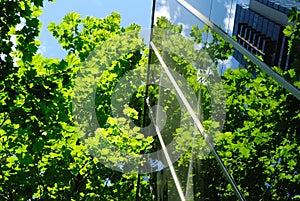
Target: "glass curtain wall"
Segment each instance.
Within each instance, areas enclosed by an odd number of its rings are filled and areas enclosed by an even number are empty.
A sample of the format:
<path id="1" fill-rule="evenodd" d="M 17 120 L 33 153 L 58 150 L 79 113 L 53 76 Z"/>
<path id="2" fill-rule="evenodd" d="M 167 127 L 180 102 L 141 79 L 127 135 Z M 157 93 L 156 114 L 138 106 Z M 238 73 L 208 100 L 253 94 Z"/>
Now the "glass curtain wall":
<path id="1" fill-rule="evenodd" d="M 284 17 L 290 8 L 275 1 L 241 0 L 222 1 L 214 0 L 193 1 L 156 0 L 153 31 L 150 46 L 152 52 L 150 60 L 149 83 L 151 93 L 147 102 L 149 117 L 154 122 L 155 138 L 155 149 L 159 150 L 156 160 L 152 161 L 153 171 L 150 175 L 154 200 L 283 200 L 295 200 L 300 198 L 300 184 L 299 113 L 300 109 L 299 98 L 299 76 L 290 64 L 293 58 L 288 55 L 286 47 L 288 40 L 282 33 L 288 21 Z M 265 15 L 259 6 L 277 8 Z M 281 21 L 274 21 L 269 13 L 278 14 L 280 10 Z"/>

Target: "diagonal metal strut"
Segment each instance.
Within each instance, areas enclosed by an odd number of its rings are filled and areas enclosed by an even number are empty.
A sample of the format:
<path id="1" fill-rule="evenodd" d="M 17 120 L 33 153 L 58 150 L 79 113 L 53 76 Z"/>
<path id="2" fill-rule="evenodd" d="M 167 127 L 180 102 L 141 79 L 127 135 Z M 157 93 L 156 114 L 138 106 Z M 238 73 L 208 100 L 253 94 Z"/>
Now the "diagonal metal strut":
<path id="1" fill-rule="evenodd" d="M 275 80 L 283 87 L 296 97 L 299 101 L 300 99 L 300 90 L 298 89 L 286 80 L 281 76 L 272 70 L 271 67 L 266 64 L 246 49 L 226 33 L 216 25 L 204 15 L 191 5 L 187 2 L 184 0 L 177 0 L 180 4 L 196 17 L 206 24 L 227 41 L 235 48 L 241 53 L 246 56 L 263 71 L 270 76 Z"/>
<path id="2" fill-rule="evenodd" d="M 146 100 L 147 105 L 148 107 L 151 120 L 153 122 L 155 129 L 157 135 L 159 140 L 165 157 L 169 168 L 170 168 L 171 174 L 174 180 L 174 182 L 175 184 L 180 197 L 181 201 L 186 201 L 183 191 L 181 186 L 177 175 L 175 170 L 171 159 L 166 146 L 164 142 L 159 128 L 156 124 L 156 120 L 153 113 L 149 100 L 149 96 Z"/>
<path id="3" fill-rule="evenodd" d="M 181 100 L 190 114 L 196 126 L 203 136 L 206 142 L 213 154 L 216 159 L 226 178 L 232 187 L 236 195 L 240 201 L 244 201 L 245 199 L 244 197 L 238 188 L 237 185 L 224 164 L 222 160 L 214 148 L 211 137 L 206 133 L 204 128 L 202 124 L 195 113 L 176 81 L 171 73 L 168 68 L 159 52 L 154 44 L 151 40 L 150 45 L 157 57 L 163 69 L 164 70 L 175 89 L 179 96 Z"/>

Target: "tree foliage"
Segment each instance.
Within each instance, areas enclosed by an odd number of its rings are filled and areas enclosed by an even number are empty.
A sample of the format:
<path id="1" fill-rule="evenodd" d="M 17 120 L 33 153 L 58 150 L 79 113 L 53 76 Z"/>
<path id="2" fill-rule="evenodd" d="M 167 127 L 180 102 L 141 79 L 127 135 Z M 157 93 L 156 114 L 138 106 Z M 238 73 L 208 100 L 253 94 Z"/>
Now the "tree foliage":
<path id="1" fill-rule="evenodd" d="M 300 12 L 295 6 L 288 14 L 288 21 L 292 24 L 286 26 L 283 32 L 288 38 L 289 55 L 290 54 L 292 58 L 291 68 L 292 67 L 296 72 L 299 80 L 300 75 L 300 71 L 298 66 L 300 59 L 299 49 L 300 45 L 300 41 L 299 37 L 300 33 Z"/>
<path id="2" fill-rule="evenodd" d="M 1 3 L 1 43 L 5 43 L 1 48 L 1 94 L 0 137 L 1 143 L 0 194 L 1 200 L 29 200 L 33 199 L 44 200 L 132 200 L 135 195 L 136 181 L 136 175 L 123 174 L 106 167 L 90 154 L 86 147 L 82 142 L 73 122 L 72 107 L 72 97 L 74 82 L 76 75 L 91 52 L 110 38 L 131 30 L 140 29 L 134 23 L 127 28 L 120 27 L 120 14 L 114 13 L 101 20 L 93 17 L 82 18 L 76 13 L 69 13 L 58 26 L 52 22 L 48 28 L 68 53 L 65 59 L 60 60 L 52 58 L 46 58 L 36 53 L 38 46 L 37 37 L 39 32 L 40 24 L 38 17 L 41 12 L 42 1 L 27 1 L 23 2 L 7 1 Z M 136 66 L 140 62 L 141 52 L 138 51 L 119 59 L 108 72 L 120 77 L 127 71 Z M 103 106 L 109 102 L 109 89 L 103 89 L 104 85 L 114 80 L 114 76 L 106 77 L 106 82 L 99 83 L 99 89 L 108 93 L 96 101 Z M 111 113 L 101 108 L 98 113 L 104 112 L 105 122 Z M 13 44 L 9 38 L 15 34 L 17 38 L 17 45 Z M 142 186 L 147 187 L 150 183 L 142 182 Z M 151 196 L 145 194 L 145 201 Z M 24 27 L 18 31 L 20 23 Z M 111 124 L 110 129 L 115 128 Z"/>
<path id="3" fill-rule="evenodd" d="M 105 146 L 95 152 L 90 152 L 105 140 L 111 145 L 138 158 L 140 153 L 153 152 L 160 148 L 157 137 L 145 136 L 140 130 L 139 126 L 150 121 L 144 114 L 145 83 L 129 80 L 130 86 L 117 86 L 128 72 L 133 72 L 135 77 L 144 75 L 147 64 L 148 52 L 142 40 L 136 37 L 140 29 L 139 25 L 133 24 L 126 28 L 120 26 L 121 16 L 115 12 L 102 19 L 91 17 L 83 18 L 76 12 L 67 14 L 59 24 L 52 23 L 48 26 L 49 30 L 67 52 L 66 58 L 62 59 L 48 58 L 36 53 L 39 46 L 38 36 L 41 23 L 38 19 L 43 5 L 43 1 L 2 1 L 0 19 L 1 48 L 0 99 L 0 200 L 133 200 L 136 194 L 137 185 L 141 186 L 140 200 L 151 200 L 153 192 L 148 189 L 162 188 L 162 195 L 155 197 L 163 199 L 175 192 L 170 192 L 158 175 L 168 174 L 166 170 L 146 176 L 139 182 L 137 174 L 121 173 L 126 167 L 119 165 L 120 171 L 114 170 L 104 165 L 103 161 L 111 162 L 118 161 L 126 162 L 127 158 L 111 152 Z M 300 154 L 299 143 L 299 101 L 249 61 L 249 69 L 259 73 L 254 78 L 252 73 L 243 69 L 227 70 L 219 81 L 216 76 L 218 72 L 218 61 L 227 59 L 232 53 L 232 47 L 223 39 L 207 27 L 201 29 L 196 26 L 191 27 L 190 41 L 181 35 L 182 27 L 174 25 L 165 18 L 159 18 L 157 22 L 157 28 L 153 40 L 157 45 L 167 65 L 187 80 L 190 91 L 197 95 L 195 111 L 199 114 L 205 128 L 214 139 L 216 149 L 248 200 L 299 200 L 299 158 Z M 185 122 L 190 116 L 187 111 L 181 112 L 182 108 L 173 89 L 158 86 L 161 74 L 158 69 L 151 69 L 153 84 L 148 89 L 151 104 L 160 103 L 168 116 L 162 133 L 167 143 L 175 139 L 175 148 L 171 154 L 184 153 L 175 164 L 179 177 L 184 177 L 180 167 L 188 167 L 192 159 L 195 171 L 188 176 L 194 181 L 193 196 L 196 200 L 237 200 L 231 187 L 222 174 L 214 157 L 210 154 L 200 133 L 194 132 L 194 125 Z M 96 98 L 94 103 L 89 102 L 89 96 L 77 96 L 87 107 L 94 106 L 95 116 L 79 112 L 88 119 L 95 118 L 101 128 L 84 134 L 78 131 L 75 122 L 78 116 L 74 115 L 74 91 L 75 81 L 81 73 L 83 80 L 79 85 L 83 90 L 89 90 L 91 80 L 85 80 L 84 72 L 90 70 L 89 66 L 103 68 L 95 89 Z M 290 53 L 296 58 L 299 36 L 298 29 L 298 12 L 290 14 L 290 21 L 296 21 L 293 29 L 288 26 L 284 32 L 289 37 Z M 296 59 L 292 69 L 284 72 L 275 67 L 276 71 L 298 86 L 296 65 L 300 62 Z M 112 53 L 108 56 L 98 55 L 106 46 Z M 223 118 L 219 111 L 226 109 L 226 118 L 224 122 L 214 120 Z M 211 34 L 213 40 L 204 40 L 206 34 Z M 157 64 L 157 58 L 152 56 L 150 63 Z M 95 129 L 92 120 L 85 125 Z M 178 79 L 180 86 L 185 87 L 185 81 Z M 118 98 L 112 101 L 113 93 L 119 93 Z M 125 39 L 115 43 L 116 36 Z M 118 52 L 113 48 L 118 45 L 122 47 Z M 114 103 L 122 106 L 118 108 L 111 107 Z M 82 136 L 90 139 L 83 143 Z M 128 104 L 124 100 L 131 94 Z M 167 181 L 169 190 L 173 184 Z M 184 127 L 179 127 L 182 118 Z M 95 56 L 102 59 L 95 62 Z M 224 123 L 223 133 L 219 132 Z M 132 95 L 129 88 L 136 91 Z M 185 93 L 186 97 L 190 98 L 191 94 Z M 92 73 L 92 77 L 100 72 Z"/>
<path id="4" fill-rule="evenodd" d="M 228 69 L 221 78 L 226 94 L 226 118 L 222 134 L 212 130 L 209 134 L 214 135 L 215 148 L 236 181 L 241 191 L 245 196 L 247 200 L 291 200 L 299 198 L 299 170 L 298 165 L 300 160 L 299 155 L 299 101 L 271 78 L 249 61 L 249 69 Z M 236 196 L 228 182 L 223 175 L 217 162 L 211 153 L 206 156 L 202 154 L 203 149 L 198 148 L 205 145 L 196 137 L 195 143 L 187 144 L 188 140 L 184 130 L 180 130 L 182 146 L 178 145 L 176 149 L 185 149 L 186 153 L 176 164 L 178 175 L 182 174 L 182 167 L 187 167 L 193 163 L 194 170 L 192 178 L 194 182 L 192 186 L 194 193 L 193 198 L 197 200 L 236 200 Z M 185 77 L 194 88 L 196 95 L 197 90 L 201 90 L 200 117 L 208 131 L 212 125 L 211 95 L 220 90 L 211 91 L 207 90 L 209 85 L 198 82 L 196 71 L 201 69 L 201 63 L 207 63 L 200 51 L 195 51 L 193 46 L 189 45 L 187 41 L 181 40 L 174 40 L 178 43 L 171 50 L 165 47 L 168 51 L 167 55 L 164 57 L 168 64 L 173 67 Z M 232 52 L 232 47 L 217 34 L 212 31 L 213 40 L 207 41 L 203 40 L 202 34 L 211 31 L 206 27 L 201 31 L 196 27 L 191 28 L 191 39 L 198 43 L 211 43 L 200 50 L 206 50 L 213 59 L 210 60 L 214 65 L 210 66 L 215 69 L 218 61 L 227 59 Z M 176 196 L 174 183 L 169 180 L 157 187 L 166 189 L 157 197 L 172 198 Z M 284 72 L 279 67 L 274 67 L 277 73 L 291 81 L 295 86 L 299 85 L 295 68 Z M 156 178 L 160 179 L 170 176 L 169 169 Z M 182 179 L 182 186 L 186 185 L 188 179 Z M 162 23 L 158 20 L 158 25 L 168 25 L 168 23 Z M 189 147 L 193 147 L 195 152 L 190 151 Z M 197 74 L 206 78 L 205 74 Z M 169 30 L 175 29 L 169 25 Z M 190 130 L 186 132 L 192 133 L 194 131 Z M 300 34 L 293 36 L 298 38 Z M 170 52 L 176 52 L 173 56 Z M 253 72 L 257 73 L 254 78 Z M 189 162 L 194 159 L 194 163 Z M 180 56 L 184 54 L 189 56 Z"/>

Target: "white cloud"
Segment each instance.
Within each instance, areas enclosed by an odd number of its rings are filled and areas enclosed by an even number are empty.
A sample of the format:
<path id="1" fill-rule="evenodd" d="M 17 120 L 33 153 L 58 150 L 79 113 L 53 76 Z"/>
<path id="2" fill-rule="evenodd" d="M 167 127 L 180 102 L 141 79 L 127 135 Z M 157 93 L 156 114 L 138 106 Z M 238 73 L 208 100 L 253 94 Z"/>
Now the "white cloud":
<path id="1" fill-rule="evenodd" d="M 194 47 L 195 50 L 199 50 L 203 48 L 204 47 L 204 43 L 200 42 L 202 43 L 196 44 L 195 42 Z"/>
<path id="2" fill-rule="evenodd" d="M 177 4 L 176 9 L 173 16 L 172 17 L 172 21 L 176 21 L 177 19 L 181 14 L 181 9 Z"/>
<path id="3" fill-rule="evenodd" d="M 224 26 L 226 31 L 227 31 L 228 34 L 232 34 L 233 31 L 234 19 L 236 7 L 236 4 L 232 4 L 228 2 L 227 3 L 226 1 L 224 6 L 225 6 L 227 11 L 226 14 L 226 18 L 225 16 L 223 23 L 224 21 Z"/>
<path id="4" fill-rule="evenodd" d="M 231 55 L 227 60 L 223 61 L 219 60 L 219 71 L 222 75 L 227 69 L 234 67 L 233 66 L 232 60 L 233 58 Z"/>
<path id="5" fill-rule="evenodd" d="M 180 25 L 182 25 L 182 35 L 189 38 L 190 37 L 189 34 L 189 25 L 181 22 L 177 23 Z"/>
<path id="6" fill-rule="evenodd" d="M 178 7 L 178 3 L 174 4 L 176 3 L 174 1 L 160 0 L 156 2 L 155 18 L 156 18 L 164 16 L 169 20 L 173 22 L 175 22 L 181 15 L 181 9 L 179 5 Z M 176 9 L 174 6 L 174 5 L 176 5 Z"/>
<path id="7" fill-rule="evenodd" d="M 170 19 L 170 12 L 168 7 L 166 6 L 162 6 L 158 8 L 155 14 L 155 16 L 156 18 L 164 16 L 168 19 Z"/>
<path id="8" fill-rule="evenodd" d="M 247 0 L 240 0 L 234 3 L 231 1 L 226 1 L 225 0 L 224 5 L 227 11 L 226 14 L 226 16 L 223 21 L 225 29 L 225 31 L 229 31 L 227 32 L 230 36 L 231 35 L 233 31 L 234 21 L 235 14 L 236 10 L 236 4 L 243 4 L 247 3 Z"/>
<path id="9" fill-rule="evenodd" d="M 45 45 L 41 45 L 38 47 L 37 54 L 45 55 L 43 54 L 45 54 L 47 50 Z"/>
<path id="10" fill-rule="evenodd" d="M 154 23 L 156 23 L 156 19 L 159 17 L 165 16 L 166 18 L 170 20 L 171 19 L 169 5 L 168 7 L 167 2 L 166 0 L 162 0 L 158 2 L 157 1 L 157 6 L 155 12 L 155 18 Z"/>

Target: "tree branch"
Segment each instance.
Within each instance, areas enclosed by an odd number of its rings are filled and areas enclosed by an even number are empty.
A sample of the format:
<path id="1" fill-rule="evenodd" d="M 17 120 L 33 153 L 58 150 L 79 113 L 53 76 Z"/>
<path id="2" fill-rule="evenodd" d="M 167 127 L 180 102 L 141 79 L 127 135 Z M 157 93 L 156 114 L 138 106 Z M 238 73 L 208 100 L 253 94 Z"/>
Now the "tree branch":
<path id="1" fill-rule="evenodd" d="M 0 193 L 0 196 L 6 200 L 9 200 L 9 197 L 5 196 L 4 194 Z"/>
<path id="2" fill-rule="evenodd" d="M 3 120 L 1 124 L 0 123 L 0 128 L 2 128 L 2 127 L 7 120 L 9 115 L 7 113 Z"/>

